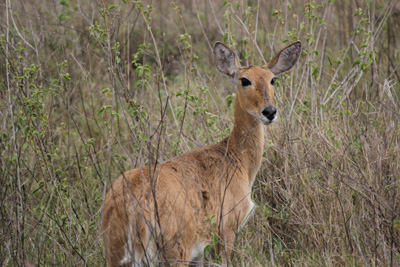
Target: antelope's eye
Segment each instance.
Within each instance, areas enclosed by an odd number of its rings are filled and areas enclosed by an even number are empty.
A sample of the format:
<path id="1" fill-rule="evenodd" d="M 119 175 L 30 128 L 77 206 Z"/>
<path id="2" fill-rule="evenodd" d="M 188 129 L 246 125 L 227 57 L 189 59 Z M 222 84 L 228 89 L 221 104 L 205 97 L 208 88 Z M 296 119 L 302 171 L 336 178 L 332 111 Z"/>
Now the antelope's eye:
<path id="1" fill-rule="evenodd" d="M 275 77 L 271 79 L 270 84 L 273 85 L 274 85 L 277 78 Z"/>
<path id="2" fill-rule="evenodd" d="M 241 83 L 243 87 L 251 85 L 251 83 L 248 79 L 244 78 L 240 78 L 241 82 Z"/>

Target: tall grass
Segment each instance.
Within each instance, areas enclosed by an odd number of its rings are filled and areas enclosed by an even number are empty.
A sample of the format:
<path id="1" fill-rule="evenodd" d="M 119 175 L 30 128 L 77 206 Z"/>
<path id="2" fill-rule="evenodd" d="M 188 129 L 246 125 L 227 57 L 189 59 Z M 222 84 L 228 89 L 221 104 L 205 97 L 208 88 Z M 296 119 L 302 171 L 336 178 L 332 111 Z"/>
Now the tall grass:
<path id="1" fill-rule="evenodd" d="M 112 182 L 127 169 L 165 160 L 194 148 L 219 141 L 227 135 L 232 127 L 234 91 L 225 79 L 217 73 L 212 62 L 211 47 L 215 41 L 223 41 L 238 51 L 243 64 L 263 65 L 286 44 L 299 39 L 303 42 L 303 52 L 295 69 L 280 77 L 276 91 L 280 121 L 268 128 L 264 159 L 253 189 L 258 208 L 254 216 L 238 236 L 231 263 L 236 266 L 288 265 L 293 266 L 396 266 L 400 264 L 400 17 L 400 4 L 396 1 L 202 1 L 93 1 L 49 1 L 4 1 L 0 5 L 0 129 L 0 265 L 9 266 L 25 265 L 48 266 L 104 265 L 100 221 L 103 199 Z"/>

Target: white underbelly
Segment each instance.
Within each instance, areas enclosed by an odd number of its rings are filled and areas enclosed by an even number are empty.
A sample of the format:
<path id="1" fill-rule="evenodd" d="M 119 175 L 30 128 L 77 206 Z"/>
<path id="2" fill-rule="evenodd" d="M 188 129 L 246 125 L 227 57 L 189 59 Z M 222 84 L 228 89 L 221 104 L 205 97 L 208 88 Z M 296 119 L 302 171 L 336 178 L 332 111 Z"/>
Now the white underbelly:
<path id="1" fill-rule="evenodd" d="M 194 260 L 200 256 L 202 258 L 203 256 L 205 247 L 209 244 L 205 242 L 196 242 L 193 246 L 191 254 L 191 261 Z"/>
<path id="2" fill-rule="evenodd" d="M 241 230 L 245 225 L 249 219 L 253 216 L 255 209 L 256 205 L 254 203 L 251 199 L 250 197 L 248 198 L 249 204 L 249 208 L 245 217 L 244 218 L 244 219 L 241 224 L 238 230 Z"/>

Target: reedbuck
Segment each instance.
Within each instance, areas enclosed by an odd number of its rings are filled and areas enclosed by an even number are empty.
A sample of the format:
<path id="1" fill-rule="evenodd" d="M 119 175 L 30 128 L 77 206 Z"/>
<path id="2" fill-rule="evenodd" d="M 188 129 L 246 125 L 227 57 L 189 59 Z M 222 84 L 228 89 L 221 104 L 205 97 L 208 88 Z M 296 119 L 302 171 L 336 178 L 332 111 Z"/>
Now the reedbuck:
<path id="1" fill-rule="evenodd" d="M 251 191 L 254 180 L 261 163 L 264 140 L 264 127 L 277 119 L 277 110 L 273 103 L 275 76 L 291 69 L 298 60 L 302 44 L 298 41 L 285 48 L 276 55 L 268 65 L 261 67 L 255 66 L 241 67 L 234 52 L 224 44 L 217 42 L 213 49 L 215 66 L 236 86 L 236 93 L 233 130 L 230 135 L 221 142 L 190 151 L 156 166 L 147 166 L 130 170 L 117 179 L 106 196 L 102 221 L 103 235 L 107 264 L 111 266 L 129 265 L 130 266 L 167 265 L 175 266 L 192 265 L 203 266 L 203 250 L 214 241 L 213 250 L 217 255 L 221 255 L 223 264 L 227 264 L 235 239 L 235 234 L 245 223 L 251 214 L 255 206 L 251 199 Z"/>

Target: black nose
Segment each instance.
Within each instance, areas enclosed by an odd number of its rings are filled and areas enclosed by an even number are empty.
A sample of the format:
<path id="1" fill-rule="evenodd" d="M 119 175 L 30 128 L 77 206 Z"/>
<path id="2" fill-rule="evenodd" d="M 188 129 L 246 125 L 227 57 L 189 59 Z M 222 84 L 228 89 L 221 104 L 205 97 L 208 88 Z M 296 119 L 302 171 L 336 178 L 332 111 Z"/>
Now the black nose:
<path id="1" fill-rule="evenodd" d="M 277 112 L 277 109 L 275 107 L 269 106 L 265 108 L 262 112 L 263 115 L 271 121 L 274 119 Z"/>

